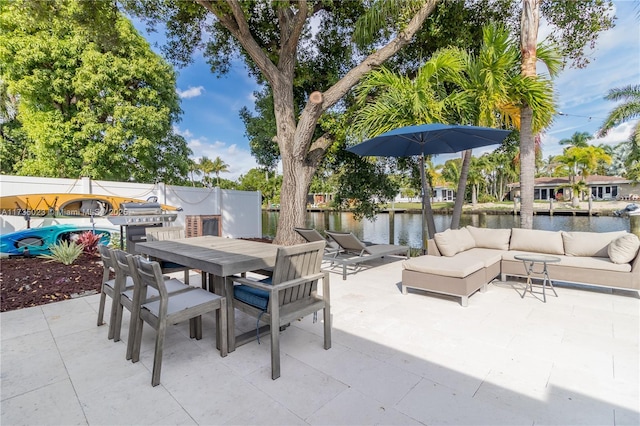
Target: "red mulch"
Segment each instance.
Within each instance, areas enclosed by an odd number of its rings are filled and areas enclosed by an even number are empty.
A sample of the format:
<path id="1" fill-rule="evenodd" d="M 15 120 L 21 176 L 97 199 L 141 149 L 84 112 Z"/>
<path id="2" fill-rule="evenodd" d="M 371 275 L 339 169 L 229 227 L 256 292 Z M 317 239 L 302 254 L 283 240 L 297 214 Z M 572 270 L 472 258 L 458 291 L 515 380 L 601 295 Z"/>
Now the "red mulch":
<path id="1" fill-rule="evenodd" d="M 100 256 L 83 254 L 71 265 L 67 265 L 57 262 L 35 257 L 29 258 L 17 257 L 0 260 L 0 286 L 1 292 L 0 311 L 4 312 L 28 307 L 42 305 L 82 295 L 100 293 L 103 270 Z"/>
<path id="2" fill-rule="evenodd" d="M 20 257 L 7 258 L 0 260 L 0 311 L 2 312 L 51 303 L 83 295 L 100 293 L 103 271 L 102 263 L 99 255 L 82 254 L 72 265 L 67 265 L 57 262 L 35 257 L 28 258 Z M 263 238 L 245 238 L 249 240 L 271 243 L 271 240 Z"/>

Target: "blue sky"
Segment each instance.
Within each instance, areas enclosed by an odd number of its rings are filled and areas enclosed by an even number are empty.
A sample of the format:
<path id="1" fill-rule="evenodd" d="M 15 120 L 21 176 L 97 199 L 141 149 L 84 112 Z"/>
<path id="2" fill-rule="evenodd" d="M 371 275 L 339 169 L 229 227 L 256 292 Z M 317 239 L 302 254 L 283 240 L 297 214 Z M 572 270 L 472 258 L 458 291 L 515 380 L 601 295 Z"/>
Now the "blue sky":
<path id="1" fill-rule="evenodd" d="M 639 11 L 632 1 L 615 1 L 616 27 L 600 36 L 596 48 L 587 52 L 591 62 L 585 69 L 566 68 L 555 80 L 557 104 L 562 115 L 556 116 L 554 123 L 542 136 L 544 157 L 560 154 L 563 148 L 557 142 L 570 136 L 577 131 L 595 134 L 607 115 L 616 104 L 603 99 L 610 89 L 640 83 L 640 21 L 637 15 Z M 234 180 L 257 165 L 250 152 L 243 124 L 239 117 L 239 111 L 244 105 L 253 111 L 253 92 L 259 88 L 240 62 L 234 63 L 228 75 L 221 77 L 213 75 L 202 57 L 198 56 L 190 66 L 178 70 L 177 86 L 183 112 L 181 123 L 177 123 L 176 132 L 184 136 L 197 159 L 203 156 L 213 159 L 218 156 L 229 165 L 229 172 L 221 177 Z M 628 139 L 635 120 L 618 126 L 602 139 L 591 141 L 596 144 L 602 143 L 615 144 Z M 152 40 L 162 44 L 162 37 L 156 32 Z M 540 38 L 544 37 L 548 30 L 543 24 L 540 30 Z M 441 162 L 452 156 L 442 156 L 436 157 L 436 162 Z M 474 154 L 479 155 L 488 149 L 477 149 Z M 140 30 L 144 26 L 135 24 Z"/>

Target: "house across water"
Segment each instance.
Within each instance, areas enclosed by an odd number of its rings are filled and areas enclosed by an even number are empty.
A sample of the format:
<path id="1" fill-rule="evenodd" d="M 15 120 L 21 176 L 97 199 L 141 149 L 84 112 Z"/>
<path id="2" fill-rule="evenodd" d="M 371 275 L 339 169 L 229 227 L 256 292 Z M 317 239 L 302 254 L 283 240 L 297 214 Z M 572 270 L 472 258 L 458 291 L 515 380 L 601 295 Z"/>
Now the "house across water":
<path id="1" fill-rule="evenodd" d="M 577 181 L 585 180 L 585 195 L 590 194 L 593 200 L 635 200 L 640 199 L 640 190 L 636 187 L 631 186 L 632 181 L 618 176 L 610 176 L 592 175 L 585 178 L 578 176 Z M 571 193 L 569 177 L 541 177 L 534 180 L 534 200 L 567 200 L 571 198 Z M 509 197 L 512 201 L 515 197 L 520 197 L 520 184 L 517 182 L 509 185 L 510 191 Z"/>

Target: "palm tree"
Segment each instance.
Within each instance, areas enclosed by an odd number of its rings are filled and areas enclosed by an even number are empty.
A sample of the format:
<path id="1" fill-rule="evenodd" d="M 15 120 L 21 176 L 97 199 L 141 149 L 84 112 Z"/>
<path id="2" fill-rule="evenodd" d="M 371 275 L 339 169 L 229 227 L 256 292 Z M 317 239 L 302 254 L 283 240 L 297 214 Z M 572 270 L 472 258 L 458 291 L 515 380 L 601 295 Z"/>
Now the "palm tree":
<path id="1" fill-rule="evenodd" d="M 520 212 L 521 228 L 532 229 L 533 225 L 533 209 L 535 162 L 536 156 L 535 151 L 536 137 L 550 122 L 550 118 L 546 120 L 545 113 L 555 114 L 555 108 L 546 109 L 539 109 L 537 113 L 543 113 L 536 120 L 536 108 L 534 98 L 523 96 L 522 101 L 519 105 L 521 114 L 520 137 L 520 174 L 521 208 Z M 537 45 L 539 22 L 540 0 L 522 0 L 522 6 L 520 35 L 521 77 L 539 81 L 536 69 L 537 59 L 542 59 L 545 63 L 551 77 L 559 72 L 561 65 L 560 59 L 555 51 L 548 46 Z"/>
<path id="2" fill-rule="evenodd" d="M 520 52 L 514 39 L 511 38 L 507 29 L 498 25 L 489 25 L 483 28 L 483 43 L 477 57 L 470 55 L 465 58 L 465 77 L 462 81 L 464 103 L 468 108 L 464 117 L 467 121 L 479 126 L 516 128 L 520 130 L 521 120 L 521 104 L 530 105 L 533 125 L 537 128 L 542 128 L 550 123 L 555 109 L 552 94 L 551 80 L 524 78 L 520 72 Z M 544 46 L 540 46 L 541 58 L 554 72 L 559 66 L 560 62 L 556 52 Z M 460 180 L 459 193 L 464 194 L 471 151 L 465 153 L 469 158 L 463 161 Z M 459 207 L 457 197 L 452 219 L 452 228 L 457 228 L 462 208 L 462 198 Z"/>
<path id="3" fill-rule="evenodd" d="M 440 122 L 444 123 L 459 122 L 491 127 L 505 126 L 518 127 L 520 123 L 519 109 L 523 98 L 532 108 L 532 116 L 536 128 L 542 128 L 550 122 L 554 109 L 550 80 L 521 77 L 519 66 L 519 52 L 516 44 L 504 27 L 494 25 L 483 28 L 483 45 L 477 57 L 453 48 L 439 50 L 421 67 L 413 80 L 384 69 L 371 72 L 356 89 L 359 109 L 352 130 L 361 138 L 374 136 L 398 127 L 425 123 Z M 456 200 L 450 228 L 456 229 L 459 224 L 471 156 L 469 152 L 464 152 Z M 549 63 L 549 68 L 555 70 L 560 61 L 550 50 L 541 49 L 542 55 Z M 432 219 L 429 203 L 427 210 L 429 234 L 433 236 Z M 367 102 L 372 95 L 376 96 L 373 101 Z"/>
<path id="4" fill-rule="evenodd" d="M 559 141 L 559 145 L 567 145 L 577 147 L 586 147 L 589 145 L 589 141 L 593 139 L 593 137 L 590 133 L 586 132 L 575 132 L 570 138 L 566 138 Z"/>
<path id="5" fill-rule="evenodd" d="M 227 164 L 218 156 L 213 160 L 212 165 L 212 172 L 216 174 L 217 180 L 217 186 L 219 187 L 220 185 L 219 176 L 221 172 L 229 172 L 229 168 L 228 170 L 229 165 Z"/>
<path id="6" fill-rule="evenodd" d="M 611 165 L 607 168 L 607 172 L 611 175 L 618 176 L 626 176 L 627 170 L 626 164 L 628 159 L 631 155 L 631 150 L 628 142 L 621 142 L 614 146 L 608 145 L 605 146 L 611 147 L 611 152 L 606 152 L 612 157 L 612 161 Z M 602 143 L 601 147 L 604 147 Z"/>
<path id="7" fill-rule="evenodd" d="M 188 170 L 192 184 L 192 186 L 195 186 L 195 179 L 194 175 L 200 173 L 200 169 L 198 164 L 194 159 L 190 158 L 187 159 Z"/>
<path id="8" fill-rule="evenodd" d="M 204 156 L 202 156 L 199 161 L 199 168 L 205 176 L 204 176 L 203 180 L 208 184 L 210 183 L 210 176 L 209 176 L 214 170 L 215 169 L 214 164 L 208 157 Z"/>
<path id="9" fill-rule="evenodd" d="M 550 155 L 546 159 L 541 160 L 541 169 L 537 175 L 542 176 L 551 177 L 558 166 L 558 164 L 556 160 L 556 156 Z"/>
<path id="10" fill-rule="evenodd" d="M 599 136 L 605 136 L 610 130 L 623 122 L 631 120 L 640 117 L 640 85 L 629 85 L 624 87 L 611 89 L 605 99 L 615 101 L 624 101 L 610 112 L 598 133 Z M 635 127 L 632 135 L 632 139 L 637 139 L 640 128 L 640 121 Z"/>
<path id="11" fill-rule="evenodd" d="M 581 148 L 575 147 L 578 152 L 578 160 L 579 158 L 578 166 L 582 177 L 585 178 L 596 172 L 600 163 L 611 164 L 612 158 L 603 148 L 594 146 L 589 146 Z"/>
<path id="12" fill-rule="evenodd" d="M 564 153 L 556 158 L 559 163 L 565 165 L 569 173 L 569 184 L 564 186 L 572 190 L 573 205 L 578 203 L 577 197 L 586 187 L 586 178 L 597 170 L 598 166 L 602 162 L 610 164 L 612 160 L 611 156 L 607 154 L 603 148 L 589 145 L 585 147 L 579 147 L 575 146 L 565 149 Z M 576 179 L 579 173 L 582 179 Z"/>
<path id="13" fill-rule="evenodd" d="M 619 105 L 613 109 L 607 117 L 598 134 L 600 136 L 604 136 L 614 127 L 623 122 L 640 117 L 640 85 L 630 85 L 624 87 L 611 89 L 605 99 L 616 101 L 624 101 Z M 629 155 L 626 160 L 625 165 L 628 173 L 627 177 L 638 183 L 638 170 L 640 170 L 640 120 L 633 129 L 630 137 L 627 143 L 629 147 Z M 633 171 L 630 176 L 628 171 Z"/>
<path id="14" fill-rule="evenodd" d="M 418 71 L 414 79 L 394 73 L 386 68 L 369 72 L 355 90 L 358 109 L 351 131 L 356 139 L 370 138 L 398 127 L 437 122 L 448 123 L 452 111 L 456 109 L 456 97 L 445 90 L 444 83 L 453 83 L 459 80 L 463 65 L 461 52 L 453 49 L 447 49 L 435 53 Z M 424 198 L 426 213 L 426 226 L 428 235 L 432 237 L 435 233 L 435 227 L 430 200 L 430 186 L 425 176 L 425 191 Z M 422 158 L 420 173 L 424 174 L 424 158 Z M 371 95 L 375 95 L 375 99 L 370 100 Z"/>

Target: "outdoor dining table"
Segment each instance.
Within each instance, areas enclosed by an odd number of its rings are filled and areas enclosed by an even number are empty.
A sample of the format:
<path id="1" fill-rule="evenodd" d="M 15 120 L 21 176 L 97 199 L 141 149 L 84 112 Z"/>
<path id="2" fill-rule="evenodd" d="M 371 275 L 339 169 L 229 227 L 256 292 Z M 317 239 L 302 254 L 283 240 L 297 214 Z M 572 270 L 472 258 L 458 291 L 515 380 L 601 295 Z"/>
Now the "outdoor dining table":
<path id="1" fill-rule="evenodd" d="M 225 295 L 224 284 L 227 277 L 252 271 L 267 270 L 274 267 L 277 253 L 278 245 L 247 240 L 210 236 L 200 236 L 187 238 L 137 243 L 135 248 L 138 253 L 171 262 L 202 271 L 203 287 L 207 284 L 210 291 L 226 297 L 228 315 L 234 315 L 233 302 L 233 295 Z M 233 351 L 238 346 L 250 340 L 249 335 L 255 336 L 255 332 L 236 337 L 235 330 L 229 329 L 228 334 L 229 351 Z M 234 324 L 228 320 L 227 324 Z"/>

